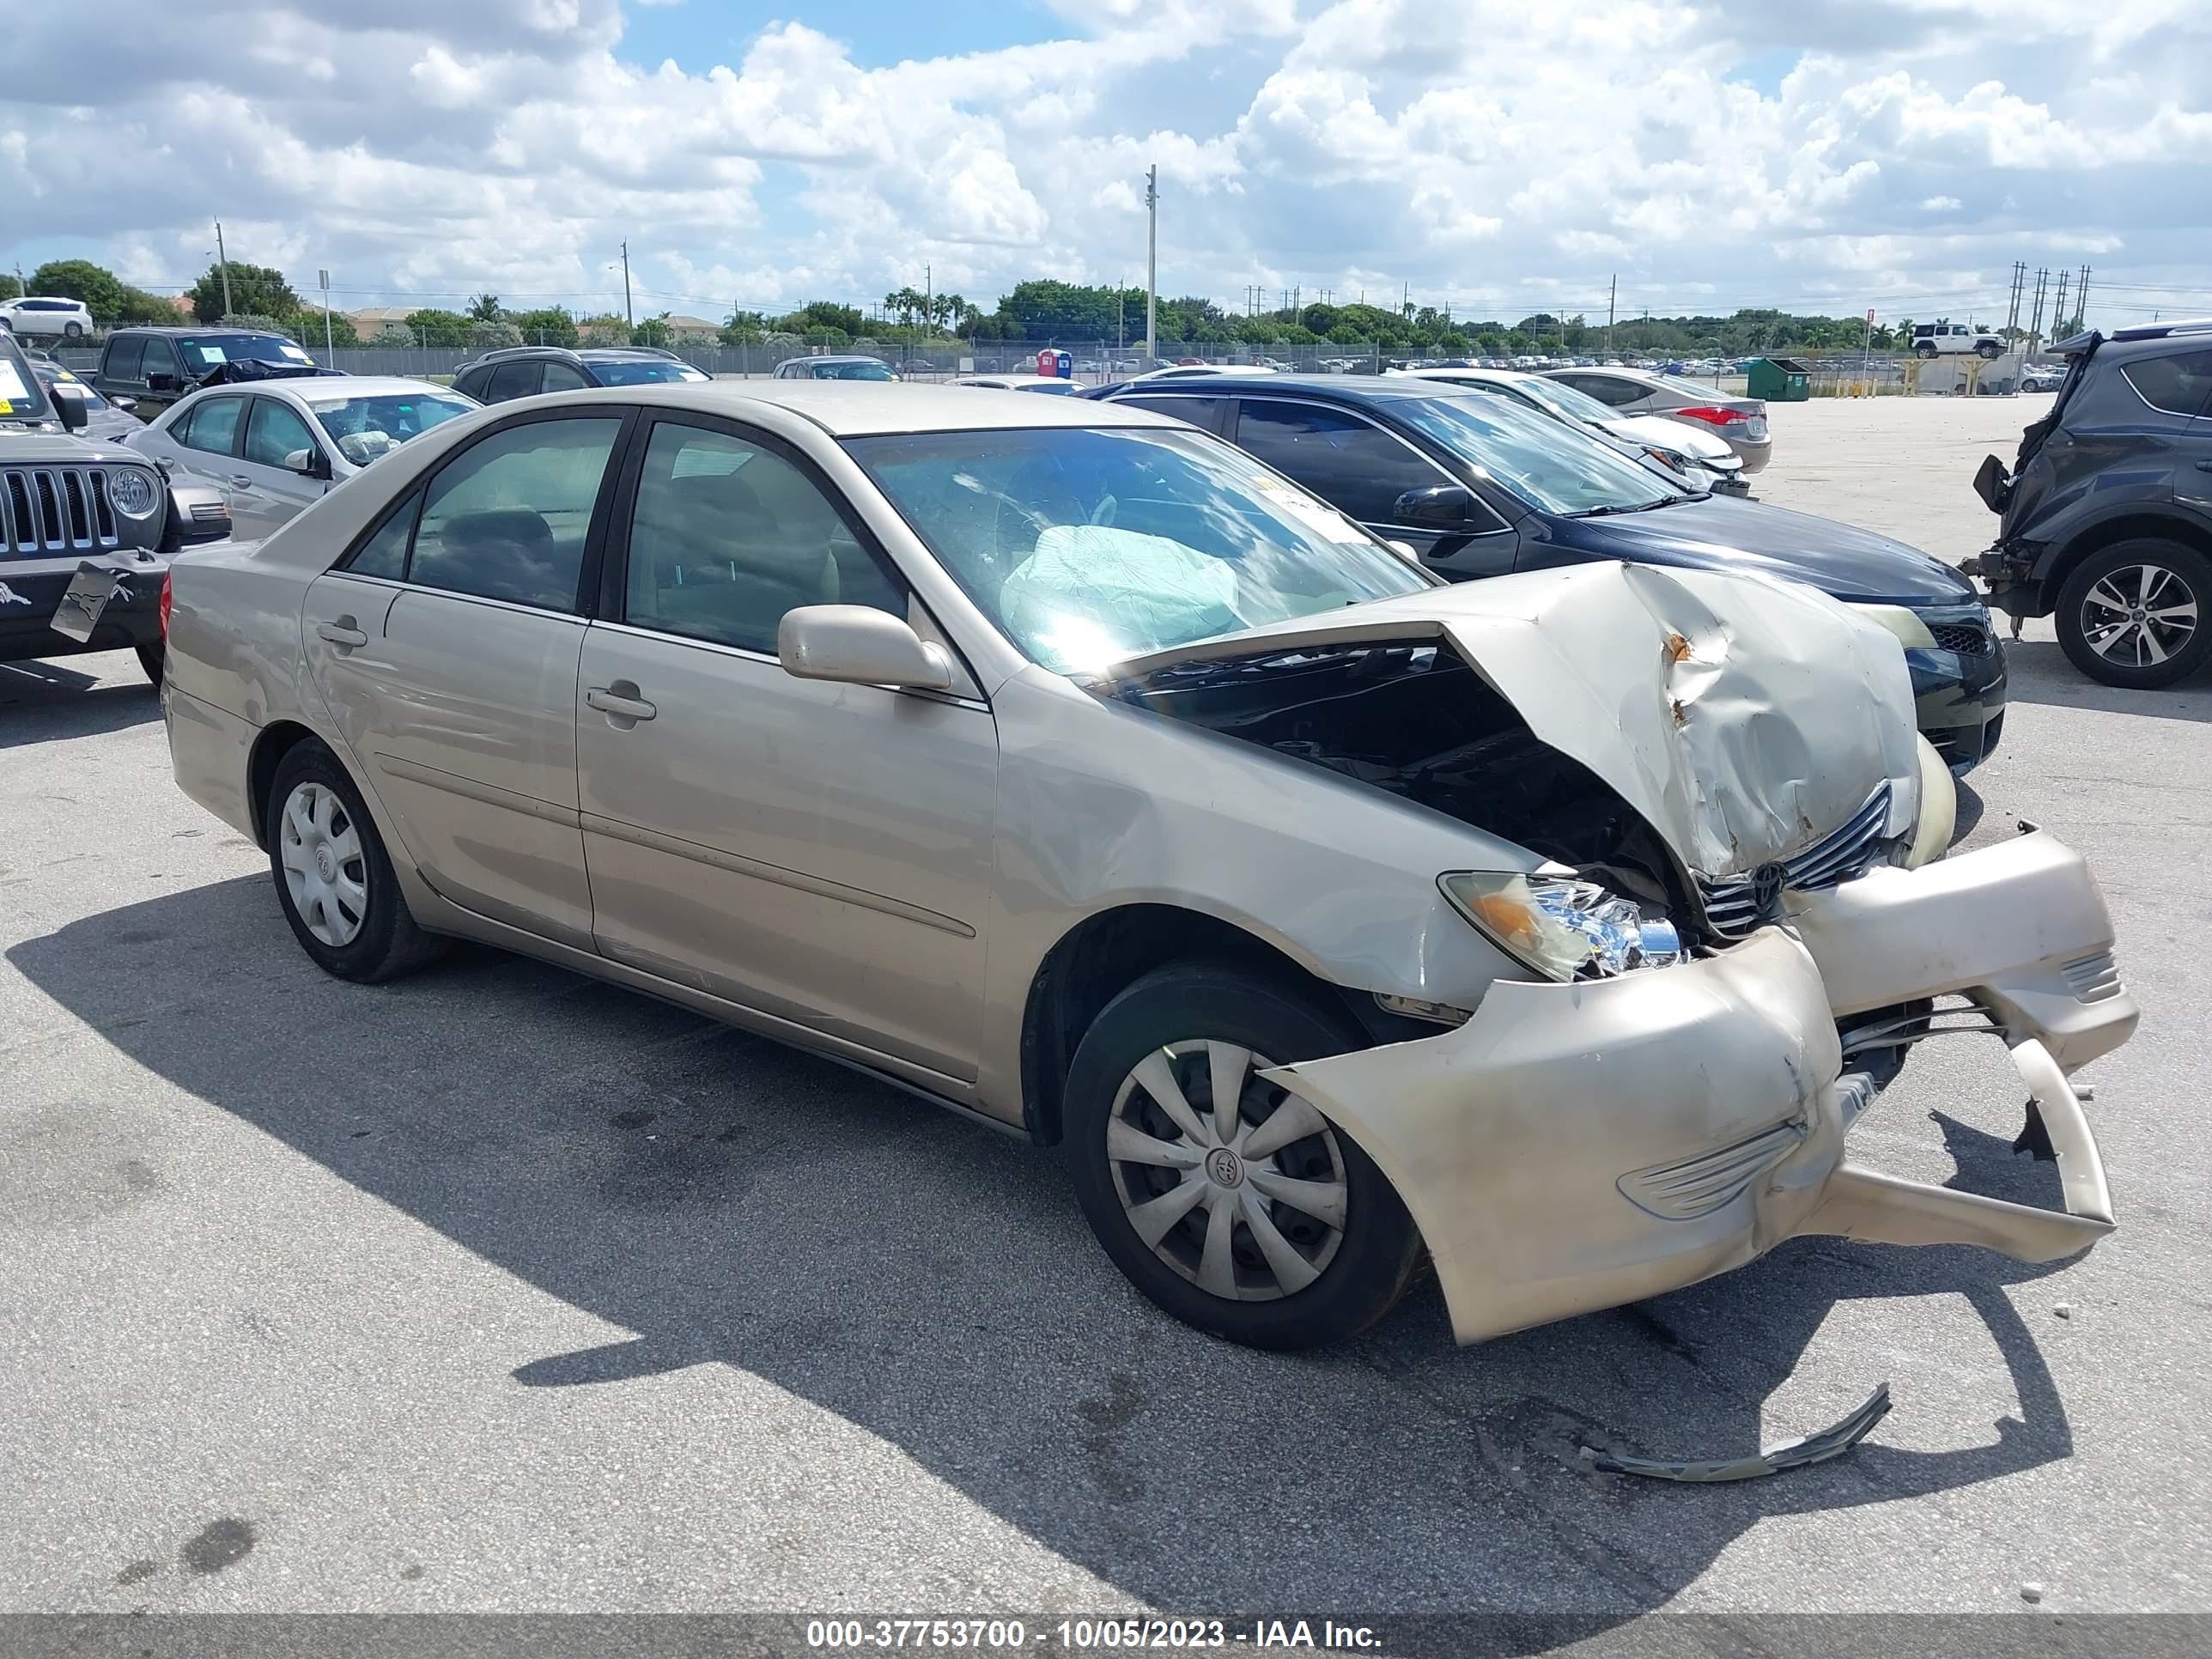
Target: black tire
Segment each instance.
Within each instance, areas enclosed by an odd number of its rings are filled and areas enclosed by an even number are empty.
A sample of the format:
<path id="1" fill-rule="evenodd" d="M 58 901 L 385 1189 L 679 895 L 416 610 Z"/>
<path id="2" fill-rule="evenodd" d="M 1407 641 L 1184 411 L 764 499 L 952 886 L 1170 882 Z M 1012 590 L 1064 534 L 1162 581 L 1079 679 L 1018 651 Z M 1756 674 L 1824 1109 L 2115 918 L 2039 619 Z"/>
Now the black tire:
<path id="1" fill-rule="evenodd" d="M 1931 343 L 1923 342 L 1916 344 L 1913 349 L 1915 356 L 1923 360 L 1931 360 L 1937 356 L 1936 348 Z"/>
<path id="2" fill-rule="evenodd" d="M 1985 342 L 1978 344 L 1976 348 L 1977 355 L 1984 361 L 1995 361 L 2003 355 L 2003 348 L 1996 343 Z"/>
<path id="3" fill-rule="evenodd" d="M 65 337 L 74 340 L 82 337 L 84 331 L 82 325 L 73 321 L 64 325 L 64 332 Z"/>
<path id="4" fill-rule="evenodd" d="M 1334 1126 L 1272 1152 L 1250 1166 L 1266 1174 L 1334 1180 L 1340 1169 L 1345 1188 L 1341 1231 L 1249 1188 L 1319 1276 L 1288 1293 L 1243 1218 L 1231 1222 L 1236 1276 L 1255 1299 L 1237 1299 L 1204 1289 L 1193 1275 L 1209 1220 L 1206 1205 L 1193 1206 L 1161 1241 L 1164 1249 L 1182 1252 L 1188 1271 L 1180 1271 L 1139 1235 L 1124 1200 L 1122 1182 L 1208 1182 L 1202 1170 L 1182 1175 L 1109 1157 L 1107 1138 L 1124 1085 L 1139 1062 L 1170 1046 L 1210 1041 L 1237 1046 L 1278 1065 L 1364 1048 L 1369 1041 L 1347 1015 L 1309 989 L 1223 963 L 1192 963 L 1160 969 L 1136 981 L 1106 1006 L 1080 1042 L 1070 1068 L 1064 1103 L 1065 1140 L 1079 1202 L 1106 1253 L 1135 1286 L 1160 1308 L 1200 1330 L 1257 1348 L 1294 1351 L 1348 1340 L 1381 1319 L 1401 1297 L 1421 1257 L 1419 1233 L 1389 1182 L 1350 1136 Z M 1289 1097 L 1255 1077 L 1241 1097 L 1241 1124 L 1256 1128 Z M 1189 1142 L 1139 1091 L 1121 1109 L 1152 1115 L 1151 1132 Z M 1190 1070 L 1194 1109 L 1210 1123 L 1210 1088 L 1201 1055 Z"/>
<path id="5" fill-rule="evenodd" d="M 407 908 L 376 826 L 346 771 L 331 751 L 318 740 L 307 738 L 286 752 L 277 763 L 268 800 L 264 826 L 273 879 L 282 908 L 302 949 L 325 971 L 341 978 L 363 982 L 384 981 L 418 968 L 442 953 L 447 942 L 419 928 Z M 359 878 L 367 894 L 356 933 L 340 944 L 317 938 L 295 899 L 286 872 L 285 810 L 295 792 L 305 785 L 317 785 L 336 797 L 345 824 L 360 843 Z"/>
<path id="6" fill-rule="evenodd" d="M 135 648 L 138 661 L 150 682 L 157 688 L 162 684 L 165 669 L 166 644 L 159 641 L 138 645 Z"/>
<path id="7" fill-rule="evenodd" d="M 2197 672 L 2212 652 L 2212 559 L 2183 543 L 2156 538 L 2138 538 L 2118 542 L 2092 554 L 2070 573 L 2060 589 L 2053 619 L 2060 644 L 2075 667 L 2094 680 L 2115 687 L 2148 689 L 2172 684 Z M 2130 574 L 2139 568 L 2148 571 L 2149 611 L 2165 611 L 2184 603 L 2195 606 L 2194 622 L 2185 637 L 2176 633 L 2177 623 L 2127 629 L 2106 642 L 2108 656 L 2091 637 L 2100 623 L 2134 622 L 2131 605 L 2125 612 L 2108 603 L 2112 597 L 2134 599 L 2144 590 L 2146 578 Z M 2152 659 L 2151 644 L 2166 653 L 2162 660 Z"/>

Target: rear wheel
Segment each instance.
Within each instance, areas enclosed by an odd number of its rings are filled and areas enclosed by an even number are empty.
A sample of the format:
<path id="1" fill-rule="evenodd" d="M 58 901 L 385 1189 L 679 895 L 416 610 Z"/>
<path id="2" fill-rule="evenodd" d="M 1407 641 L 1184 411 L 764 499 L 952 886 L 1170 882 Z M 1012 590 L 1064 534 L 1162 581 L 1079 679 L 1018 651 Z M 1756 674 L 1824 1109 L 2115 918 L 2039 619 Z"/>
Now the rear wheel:
<path id="1" fill-rule="evenodd" d="M 158 688 L 162 683 L 165 669 L 165 644 L 160 641 L 138 645 L 135 647 L 137 657 L 148 678 Z"/>
<path id="2" fill-rule="evenodd" d="M 2169 685 L 2197 670 L 2212 649 L 2212 632 L 2206 631 L 2203 608 L 2212 599 L 2212 559 L 2179 542 L 2148 537 L 2122 541 L 2093 554 L 2071 573 L 2061 588 L 2054 617 L 2058 639 L 2068 657 L 2081 672 L 2105 684 L 2140 689 Z"/>
<path id="3" fill-rule="evenodd" d="M 1356 1144 L 1309 1103 L 1260 1076 L 1273 1066 L 1361 1048 L 1367 1040 L 1348 1018 L 1304 988 L 1225 964 L 1193 963 L 1157 971 L 1128 988 L 1101 1012 L 1073 1057 L 1066 1097 L 1066 1136 L 1079 1201 L 1107 1254 L 1143 1293 L 1165 1310 L 1202 1330 L 1257 1347 L 1294 1350 L 1348 1340 L 1380 1319 L 1401 1297 L 1419 1258 L 1419 1232 L 1388 1181 Z"/>
<path id="4" fill-rule="evenodd" d="M 264 835 L 281 905 L 301 947 L 325 972 L 360 982 L 381 981 L 410 970 L 441 954 L 445 941 L 420 929 L 409 912 L 380 835 L 355 786 L 332 752 L 312 738 L 295 745 L 278 763 L 269 799 Z"/>
<path id="5" fill-rule="evenodd" d="M 1996 342 L 1982 342 L 1976 346 L 1977 355 L 1985 361 L 1994 361 L 2002 355 L 2003 348 Z"/>

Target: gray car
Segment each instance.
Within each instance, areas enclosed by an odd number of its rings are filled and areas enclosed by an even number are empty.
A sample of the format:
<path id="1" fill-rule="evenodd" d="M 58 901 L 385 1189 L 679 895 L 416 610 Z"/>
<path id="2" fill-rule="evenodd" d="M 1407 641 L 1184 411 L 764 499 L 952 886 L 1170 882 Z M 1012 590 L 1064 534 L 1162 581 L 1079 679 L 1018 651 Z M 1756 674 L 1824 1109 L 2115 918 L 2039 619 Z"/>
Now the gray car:
<path id="1" fill-rule="evenodd" d="M 400 378 L 347 376 L 283 380 L 205 388 L 191 393 L 125 440 L 128 447 L 161 464 L 171 476 L 217 486 L 228 499 L 234 535 L 256 538 L 272 532 L 329 491 L 419 434 L 481 406 L 471 397 L 422 381 Z"/>
<path id="2" fill-rule="evenodd" d="M 1713 386 L 1667 374 L 1621 368 L 1574 368 L 1545 370 L 1549 377 L 1590 397 L 1624 416 L 1656 416 L 1721 437 L 1741 461 L 1745 476 L 1761 472 L 1771 457 L 1771 442 L 1765 400 L 1723 395 Z"/>
<path id="3" fill-rule="evenodd" d="M 1122 405 L 963 387 L 720 382 L 568 392 L 489 409 L 428 432 L 269 537 L 175 567 L 164 707 L 174 773 L 185 792 L 267 849 L 276 899 L 303 951 L 338 977 L 378 981 L 427 961 L 447 935 L 498 944 L 826 1054 L 971 1117 L 1063 1150 L 1081 1207 L 1110 1259 L 1158 1305 L 1208 1332 L 1272 1348 L 1344 1340 L 1384 1314 L 1427 1256 L 1463 1341 L 1644 1297 L 1729 1270 L 1795 1234 L 1982 1245 L 2040 1261 L 2087 1249 L 2113 1224 L 2094 1139 L 2069 1074 L 2134 1029 L 2103 903 L 2080 858 L 2039 832 L 1937 862 L 1954 826 L 1948 778 L 1913 732 L 1911 685 L 1894 637 L 1807 586 L 1607 562 L 1448 586 L 1255 459 L 1182 423 Z M 1875 1173 L 1846 1155 L 1845 1137 L 1953 991 L 2004 1042 L 2061 1158 L 2066 1209 L 2045 1211 Z"/>

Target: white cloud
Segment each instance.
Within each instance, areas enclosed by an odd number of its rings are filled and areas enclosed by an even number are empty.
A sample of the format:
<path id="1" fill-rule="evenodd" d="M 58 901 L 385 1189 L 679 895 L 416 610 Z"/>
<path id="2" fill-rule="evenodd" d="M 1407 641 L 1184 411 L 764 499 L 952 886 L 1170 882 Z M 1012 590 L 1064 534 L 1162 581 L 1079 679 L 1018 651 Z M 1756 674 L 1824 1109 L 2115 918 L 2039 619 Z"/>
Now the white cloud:
<path id="1" fill-rule="evenodd" d="M 29 255 L 89 253 L 145 282 L 190 280 L 220 214 L 236 255 L 304 274 L 329 264 L 361 298 L 496 290 L 605 304 L 622 240 L 653 309 L 873 298 L 920 274 L 986 301 L 1024 275 L 1115 281 L 1142 268 L 1144 168 L 1162 169 L 1162 287 L 1238 305 L 1247 287 L 1413 295 L 1487 314 L 1601 304 L 1617 275 L 1625 308 L 1777 304 L 1844 311 L 1937 298 L 1969 310 L 2001 290 L 2013 264 L 2095 255 L 2107 295 L 2197 283 L 2212 201 L 2212 9 L 2199 0 L 1052 0 L 1070 39 L 876 66 L 806 21 L 805 2 L 705 68 L 626 58 L 621 0 L 388 0 L 356 22 L 303 0 L 121 0 L 103 13 L 111 61 L 88 78 L 76 35 L 50 7 L 16 18 L 0 76 L 0 198 L 26 205 Z"/>

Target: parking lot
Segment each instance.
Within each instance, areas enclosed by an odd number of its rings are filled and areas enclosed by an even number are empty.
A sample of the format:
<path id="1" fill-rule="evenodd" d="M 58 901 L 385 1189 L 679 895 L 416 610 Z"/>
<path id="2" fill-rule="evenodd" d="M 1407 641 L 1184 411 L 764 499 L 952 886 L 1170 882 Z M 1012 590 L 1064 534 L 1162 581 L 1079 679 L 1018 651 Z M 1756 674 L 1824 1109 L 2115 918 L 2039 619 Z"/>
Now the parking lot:
<path id="1" fill-rule="evenodd" d="M 2142 1034 L 2087 1073 L 2121 1230 L 2086 1260 L 2040 1269 L 1963 1248 L 1914 1251 L 1805 1239 L 1693 1291 L 1462 1350 L 1431 1284 L 1356 1346 L 1324 1356 L 1262 1355 L 1201 1337 L 1145 1304 L 1091 1242 L 1057 1160 L 833 1066 L 552 969 L 472 949 L 416 977 L 369 989 L 322 976 L 289 935 L 260 854 L 173 789 L 156 701 L 129 654 L 0 668 L 0 1342 L 16 1357 L 0 1443 L 0 1610 L 765 1610 L 986 1613 L 1116 1609 L 1377 1620 L 1418 1612 L 1970 1611 L 2212 1610 L 2212 1429 L 2201 1364 L 2209 1217 L 2204 1107 L 2183 1085 L 2212 1073 L 2204 868 L 2212 855 L 2212 684 L 2140 695 L 2092 686 L 2066 665 L 2045 623 L 2014 647 L 2005 746 L 1961 794 L 1961 830 L 1978 845 L 2034 819 L 2087 853 L 2113 909 Z M 2048 401 L 2033 398 L 1781 404 L 1761 499 L 1883 530 L 1955 561 L 1989 539 L 1968 477 Z M 2051 1205 L 2056 1174 L 2009 1150 L 2022 1118 L 2017 1082 L 1992 1046 L 1929 1043 L 1856 1133 L 1861 1153 L 1896 1171 Z M 1762 1482 L 1693 1487 L 1585 1474 L 1580 1445 L 1723 1458 L 1832 1423 L 1887 1379 L 1896 1409 L 1844 1459 Z"/>

